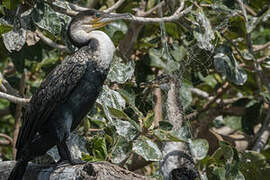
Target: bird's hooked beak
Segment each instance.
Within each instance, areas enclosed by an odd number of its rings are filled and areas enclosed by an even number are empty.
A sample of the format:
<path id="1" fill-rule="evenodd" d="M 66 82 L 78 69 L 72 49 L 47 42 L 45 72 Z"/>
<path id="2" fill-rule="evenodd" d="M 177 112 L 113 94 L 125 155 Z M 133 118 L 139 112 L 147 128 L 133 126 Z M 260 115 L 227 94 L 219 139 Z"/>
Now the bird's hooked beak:
<path id="1" fill-rule="evenodd" d="M 96 13 L 96 14 L 93 18 L 90 23 L 91 24 L 93 28 L 97 29 L 103 27 L 108 24 L 114 21 L 124 19 L 130 19 L 131 17 L 129 13 L 120 14 L 112 13 Z"/>

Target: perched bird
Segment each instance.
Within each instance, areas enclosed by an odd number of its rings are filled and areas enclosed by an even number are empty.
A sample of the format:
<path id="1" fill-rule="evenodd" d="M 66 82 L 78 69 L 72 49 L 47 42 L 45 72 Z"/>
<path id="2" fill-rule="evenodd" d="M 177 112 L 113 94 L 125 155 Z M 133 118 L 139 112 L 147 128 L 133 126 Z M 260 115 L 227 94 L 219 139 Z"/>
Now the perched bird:
<path id="1" fill-rule="evenodd" d="M 113 42 L 104 32 L 96 30 L 115 20 L 125 18 L 127 14 L 118 15 L 118 14 L 105 13 L 95 10 L 87 10 L 80 13 L 71 20 L 68 29 L 68 36 L 73 44 L 79 48 L 73 55 L 65 58 L 63 62 L 54 69 L 50 73 L 41 84 L 39 88 L 33 95 L 23 117 L 23 121 L 16 144 L 17 152 L 16 158 L 17 162 L 9 177 L 9 180 L 21 180 L 24 174 L 29 161 L 46 153 L 51 148 L 56 145 L 60 156 L 60 162 L 66 161 L 73 163 L 66 141 L 70 134 L 79 124 L 89 111 L 95 102 L 101 90 L 109 70 L 115 49 Z"/>

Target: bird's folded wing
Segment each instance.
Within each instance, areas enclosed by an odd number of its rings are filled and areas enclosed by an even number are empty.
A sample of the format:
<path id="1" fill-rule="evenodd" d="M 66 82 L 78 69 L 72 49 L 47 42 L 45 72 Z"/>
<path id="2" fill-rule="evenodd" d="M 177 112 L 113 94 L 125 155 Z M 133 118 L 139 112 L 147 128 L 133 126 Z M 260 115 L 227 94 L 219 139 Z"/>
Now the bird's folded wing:
<path id="1" fill-rule="evenodd" d="M 72 91 L 77 85 L 85 73 L 87 68 L 87 63 L 91 57 L 89 53 L 83 48 L 82 48 L 69 57 L 68 57 L 49 74 L 46 78 L 41 84 L 40 87 L 31 98 L 30 103 L 27 109 L 23 118 L 23 122 L 19 134 L 16 146 L 19 152 L 27 142 L 32 141 L 33 136 L 37 133 L 42 126 L 46 122 L 56 106 L 59 104 L 64 102 Z"/>

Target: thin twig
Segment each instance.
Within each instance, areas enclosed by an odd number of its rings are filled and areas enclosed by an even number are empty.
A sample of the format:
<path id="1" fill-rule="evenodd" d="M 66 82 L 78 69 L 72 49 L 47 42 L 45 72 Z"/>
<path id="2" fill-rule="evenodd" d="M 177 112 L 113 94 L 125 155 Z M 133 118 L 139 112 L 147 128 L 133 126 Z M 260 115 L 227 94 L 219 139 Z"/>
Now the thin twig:
<path id="1" fill-rule="evenodd" d="M 255 52 L 263 50 L 269 47 L 270 47 L 270 41 L 262 45 L 253 45 L 254 50 Z"/>
<path id="2" fill-rule="evenodd" d="M 186 117 L 185 115 L 185 120 L 191 120 L 196 118 L 200 114 L 208 110 L 212 104 L 216 102 L 222 95 L 223 97 L 223 95 L 229 88 L 229 84 L 230 83 L 226 82 L 222 85 L 222 87 L 217 90 L 217 95 L 209 100 L 208 103 L 205 104 L 202 108 L 197 111 L 187 115 Z"/>
<path id="3" fill-rule="evenodd" d="M 27 99 L 18 97 L 4 93 L 0 92 L 0 98 L 5 99 L 11 102 L 16 104 L 20 104 L 25 105 L 29 103 L 30 99 Z"/>
<path id="4" fill-rule="evenodd" d="M 13 139 L 9 136 L 5 134 L 1 133 L 0 134 L 0 138 L 4 138 L 8 141 L 1 141 L 0 145 L 1 144 L 2 145 L 6 145 L 13 144 Z"/>
<path id="5" fill-rule="evenodd" d="M 120 0 L 118 1 L 114 4 L 114 5 L 107 9 L 102 12 L 109 13 L 115 10 L 121 6 L 125 0 Z"/>
<path id="6" fill-rule="evenodd" d="M 249 6 L 245 5 L 244 4 L 245 9 L 253 16 L 257 16 L 256 12 L 251 8 Z"/>
<path id="7" fill-rule="evenodd" d="M 177 20 L 190 12 L 193 6 L 191 6 L 182 11 L 181 12 L 182 8 L 181 6 L 180 6 L 173 15 L 167 17 L 157 18 L 138 17 L 131 14 L 129 18 L 126 18 L 127 20 L 134 21 L 141 23 L 153 23 L 168 22 L 172 22 Z"/>
<path id="8" fill-rule="evenodd" d="M 3 76 L 0 71 L 0 86 L 1 84 L 0 88 L 0 92 L 1 91 L 8 94 L 16 96 L 19 96 L 18 91 L 16 89 L 12 88 L 12 87 L 8 82 Z"/>
<path id="9" fill-rule="evenodd" d="M 165 1 L 163 1 L 157 4 L 157 5 L 145 12 L 142 12 L 141 16 L 143 17 L 151 15 L 154 11 L 160 8 L 165 5 Z"/>
<path id="10" fill-rule="evenodd" d="M 43 42 L 52 47 L 55 48 L 66 51 L 66 52 L 71 53 L 71 52 L 66 46 L 55 43 L 55 42 L 48 38 L 44 35 L 43 34 L 43 33 L 38 30 L 35 31 L 35 32 L 40 38 Z"/>

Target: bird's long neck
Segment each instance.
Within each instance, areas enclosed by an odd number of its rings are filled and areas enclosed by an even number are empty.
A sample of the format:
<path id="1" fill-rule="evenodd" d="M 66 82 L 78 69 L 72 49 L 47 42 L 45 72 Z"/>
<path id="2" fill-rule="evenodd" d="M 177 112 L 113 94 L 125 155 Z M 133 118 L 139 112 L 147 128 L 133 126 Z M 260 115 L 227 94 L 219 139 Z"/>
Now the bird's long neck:
<path id="1" fill-rule="evenodd" d="M 90 51 L 95 51 L 94 55 L 96 56 L 96 60 L 99 65 L 105 69 L 108 69 L 110 66 L 113 56 L 115 49 L 115 47 L 113 43 L 109 37 L 108 36 L 108 35 L 101 31 L 93 31 L 88 34 L 89 41 L 88 39 L 88 47 Z"/>

